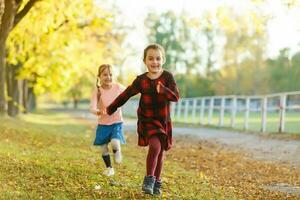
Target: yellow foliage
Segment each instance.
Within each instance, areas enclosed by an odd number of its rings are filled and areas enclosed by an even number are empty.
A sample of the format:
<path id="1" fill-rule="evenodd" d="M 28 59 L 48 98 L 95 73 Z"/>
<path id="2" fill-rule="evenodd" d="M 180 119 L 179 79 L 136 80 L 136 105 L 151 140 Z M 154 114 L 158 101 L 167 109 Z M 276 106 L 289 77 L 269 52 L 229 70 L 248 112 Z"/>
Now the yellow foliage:
<path id="1" fill-rule="evenodd" d="M 12 32 L 8 39 L 8 54 L 7 61 L 12 64 L 21 64 L 22 66 L 18 78 L 31 80 L 35 82 L 35 90 L 39 95 L 46 92 L 59 93 L 65 93 L 73 87 L 75 82 L 81 79 L 86 79 L 88 84 L 94 82 L 95 68 L 105 61 L 113 64 L 114 51 L 121 42 L 114 42 L 121 39 L 115 37 L 112 33 L 114 27 L 112 14 L 96 5 L 93 0 L 78 1 L 68 0 L 57 1 L 45 0 L 37 3 Z"/>
<path id="2" fill-rule="evenodd" d="M 237 31 L 239 26 L 236 21 L 236 20 L 231 18 L 229 12 L 226 7 L 219 7 L 217 10 L 217 16 L 219 20 L 220 26 L 227 32 L 235 32 Z"/>

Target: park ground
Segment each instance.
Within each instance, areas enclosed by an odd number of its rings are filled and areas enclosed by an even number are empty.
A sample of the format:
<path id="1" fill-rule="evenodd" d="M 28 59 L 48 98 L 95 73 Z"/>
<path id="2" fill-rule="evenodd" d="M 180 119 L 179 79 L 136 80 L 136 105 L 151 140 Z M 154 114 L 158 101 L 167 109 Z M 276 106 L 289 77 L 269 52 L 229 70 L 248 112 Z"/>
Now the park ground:
<path id="1" fill-rule="evenodd" d="M 0 120 L 0 199 L 154 199 L 254 199 L 300 199 L 300 167 L 289 163 L 272 160 L 255 159 L 239 148 L 231 148 L 211 141 L 184 135 L 176 135 L 173 148 L 167 152 L 163 174 L 163 194 L 160 198 L 144 195 L 141 191 L 141 184 L 145 171 L 145 160 L 147 152 L 147 148 L 138 147 L 135 131 L 125 131 L 127 142 L 123 147 L 124 162 L 120 165 L 115 165 L 116 175 L 111 178 L 101 175 L 104 165 L 101 159 L 100 150 L 92 145 L 94 134 L 95 125 L 94 121 L 75 117 L 66 113 L 41 110 L 33 114 L 22 115 L 16 119 L 6 118 Z"/>

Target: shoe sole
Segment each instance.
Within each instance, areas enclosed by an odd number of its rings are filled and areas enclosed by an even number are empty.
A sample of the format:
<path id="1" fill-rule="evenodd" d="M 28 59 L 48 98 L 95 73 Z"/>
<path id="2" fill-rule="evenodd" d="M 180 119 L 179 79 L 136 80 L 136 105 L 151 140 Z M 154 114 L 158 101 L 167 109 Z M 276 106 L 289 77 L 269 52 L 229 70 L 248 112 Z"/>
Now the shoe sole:
<path id="1" fill-rule="evenodd" d="M 144 189 L 143 190 L 145 194 L 148 194 L 153 195 L 153 191 L 152 190 Z"/>

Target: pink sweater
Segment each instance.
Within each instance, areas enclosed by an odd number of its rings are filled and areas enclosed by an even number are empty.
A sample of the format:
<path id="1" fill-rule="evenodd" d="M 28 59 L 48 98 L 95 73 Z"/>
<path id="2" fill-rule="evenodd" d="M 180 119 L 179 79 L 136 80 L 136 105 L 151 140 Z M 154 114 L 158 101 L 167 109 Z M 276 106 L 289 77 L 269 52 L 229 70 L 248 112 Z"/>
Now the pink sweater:
<path id="1" fill-rule="evenodd" d="M 125 88 L 121 85 L 117 83 L 113 83 L 111 88 L 109 89 L 104 89 L 100 87 L 101 96 L 100 99 L 99 105 L 102 110 L 106 110 L 106 106 L 107 108 L 113 101 Z M 120 122 L 123 122 L 122 113 L 120 108 L 118 108 L 118 109 L 114 114 L 110 115 L 106 114 L 102 114 L 98 116 L 98 124 L 105 125 L 109 125 Z M 101 110 L 98 107 L 97 106 L 97 89 L 95 89 L 92 94 L 90 104 L 90 112 L 96 115 L 97 111 Z"/>

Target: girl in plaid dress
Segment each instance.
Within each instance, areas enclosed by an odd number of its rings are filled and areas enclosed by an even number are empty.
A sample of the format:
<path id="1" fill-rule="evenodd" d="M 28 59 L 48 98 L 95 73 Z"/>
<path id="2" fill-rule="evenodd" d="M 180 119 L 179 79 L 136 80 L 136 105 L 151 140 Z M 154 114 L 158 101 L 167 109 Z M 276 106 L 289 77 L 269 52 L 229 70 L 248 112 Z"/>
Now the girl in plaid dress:
<path id="1" fill-rule="evenodd" d="M 123 120 L 121 110 L 119 109 L 112 115 L 106 115 L 106 107 L 124 90 L 123 86 L 117 83 L 113 82 L 112 75 L 112 69 L 111 65 L 104 64 L 99 67 L 98 71 L 96 88 L 92 94 L 90 107 L 90 111 L 98 117 L 98 123 L 96 131 L 96 136 L 94 141 L 94 145 L 102 147 L 102 157 L 105 164 L 106 168 L 103 173 L 108 176 L 112 176 L 115 173 L 111 163 L 108 146 L 109 142 L 111 144 L 114 155 L 114 159 L 116 163 L 121 163 L 122 159 L 121 148 L 120 143 L 125 143 L 125 139 L 123 135 L 122 124 Z"/>
<path id="2" fill-rule="evenodd" d="M 162 182 L 161 179 L 161 173 L 163 165 L 164 152 L 170 149 L 172 145 L 172 127 L 170 115 L 170 101 L 177 102 L 179 98 L 179 94 L 177 86 L 172 74 L 162 68 L 162 66 L 165 60 L 165 53 L 163 47 L 157 44 L 152 44 L 145 48 L 144 53 L 143 60 L 148 70 L 148 72 L 138 76 L 129 87 L 116 98 L 111 105 L 107 107 L 107 113 L 112 114 L 131 97 L 139 93 L 141 94 L 137 112 L 138 116 L 137 128 L 138 136 L 138 146 L 149 146 L 146 164 L 146 175 L 144 178 L 142 189 L 145 193 L 150 194 L 160 195 Z"/>

